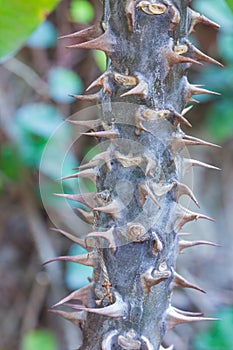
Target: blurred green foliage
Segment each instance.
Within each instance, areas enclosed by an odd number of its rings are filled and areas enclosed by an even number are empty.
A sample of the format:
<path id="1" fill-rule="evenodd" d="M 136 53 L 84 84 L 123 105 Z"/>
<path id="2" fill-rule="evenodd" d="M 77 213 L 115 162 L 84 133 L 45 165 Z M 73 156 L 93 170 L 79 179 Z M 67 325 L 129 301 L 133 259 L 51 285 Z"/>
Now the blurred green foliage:
<path id="1" fill-rule="evenodd" d="M 30 0 L 10 0 L 6 1 L 4 0 L 0 0 L 0 9 L 1 7 L 0 16 L 0 60 L 4 59 L 6 56 L 19 49 L 27 39 L 32 32 L 45 18 L 48 14 L 55 6 L 59 0 L 36 0 L 38 1 Z"/>
<path id="2" fill-rule="evenodd" d="M 197 335 L 194 341 L 194 350 L 233 350 L 232 334 L 233 324 L 233 307 L 227 307 L 220 310 L 215 316 L 221 320 L 212 323 L 212 325 L 208 331 L 200 333 Z"/>
<path id="3" fill-rule="evenodd" d="M 94 19 L 94 9 L 92 5 L 89 1 L 85 0 L 72 0 L 70 7 L 70 11 L 71 19 L 75 22 L 82 24 L 84 24 L 90 22 Z"/>
<path id="4" fill-rule="evenodd" d="M 43 330 L 32 330 L 25 333 L 23 337 L 20 350 L 57 350 L 58 346 L 55 335 L 50 331 L 45 329 Z"/>
<path id="5" fill-rule="evenodd" d="M 206 95 L 198 99 L 203 102 L 213 101 L 206 114 L 205 125 L 206 130 L 210 134 L 210 138 L 218 142 L 223 142 L 229 140 L 233 134 L 233 102 L 232 98 L 233 90 L 233 40 L 233 13 L 232 13 L 224 0 L 211 0 L 205 1 L 199 0 L 195 0 L 194 6 L 199 12 L 203 13 L 221 25 L 217 40 L 217 47 L 220 58 L 225 64 L 224 69 L 218 67 L 214 67 L 210 65 L 206 67 L 198 78 L 198 81 L 204 81 L 207 88 L 218 92 L 222 94 L 222 96 L 216 98 Z M 233 1 L 228 1 L 228 4 L 232 6 Z"/>

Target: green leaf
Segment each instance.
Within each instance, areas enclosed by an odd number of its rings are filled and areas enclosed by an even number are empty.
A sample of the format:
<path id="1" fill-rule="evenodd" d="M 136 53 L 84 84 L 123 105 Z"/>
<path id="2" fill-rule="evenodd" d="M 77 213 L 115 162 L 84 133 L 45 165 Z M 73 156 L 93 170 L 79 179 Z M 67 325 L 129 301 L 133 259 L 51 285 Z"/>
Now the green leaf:
<path id="1" fill-rule="evenodd" d="M 60 67 L 56 67 L 52 69 L 51 69 L 49 73 L 48 81 L 49 87 L 49 92 L 50 96 L 55 102 L 60 103 L 70 103 L 75 101 L 75 99 L 67 95 L 70 94 L 79 94 L 81 93 L 83 89 L 83 85 L 81 80 L 79 76 L 74 73 L 73 71 Z"/>
<path id="2" fill-rule="evenodd" d="M 106 70 L 106 54 L 102 51 L 98 50 L 94 50 L 93 53 L 95 61 L 97 65 L 101 72 L 105 72 Z"/>
<path id="3" fill-rule="evenodd" d="M 26 333 L 23 337 L 20 350 L 57 350 L 58 346 L 56 339 L 53 333 L 47 330 L 31 330 Z"/>
<path id="4" fill-rule="evenodd" d="M 70 11 L 70 12 L 72 20 L 78 23 L 84 24 L 90 22 L 94 19 L 94 9 L 92 5 L 89 1 L 85 0 L 74 0 L 71 2 Z"/>
<path id="5" fill-rule="evenodd" d="M 53 24 L 50 22 L 46 20 L 47 21 L 42 22 L 32 34 L 29 38 L 27 42 L 27 46 L 34 48 L 47 48 L 55 46 L 57 41 L 57 32 Z"/>
<path id="6" fill-rule="evenodd" d="M 228 139 L 232 138 L 233 130 L 233 101 L 229 99 L 230 100 L 224 100 L 220 102 L 216 103 L 208 110 L 207 119 L 207 129 L 212 136 L 217 141 L 225 141 Z"/>
<path id="7" fill-rule="evenodd" d="M 28 37 L 36 28 L 46 17 L 51 10 L 55 7 L 59 0 L 13 0 L 0 0 L 0 9 L 1 7 L 0 16 L 0 59 L 1 61 L 7 58 L 20 48 L 26 41 Z"/>
<path id="8" fill-rule="evenodd" d="M 89 284 L 88 277 L 92 277 L 93 271 L 92 267 L 87 266 L 70 262 L 69 261 L 66 265 L 66 269 L 65 278 L 66 284 L 69 289 L 74 290 L 82 287 Z M 87 253 L 87 251 L 81 247 L 76 244 L 73 244 L 69 252 L 69 255 L 76 255 L 83 254 Z"/>
<path id="9" fill-rule="evenodd" d="M 215 316 L 220 319 L 220 321 L 214 322 L 208 331 L 201 333 L 197 335 L 194 341 L 194 350 L 233 350 L 232 336 L 233 318 L 233 307 L 228 307 L 220 310 Z"/>
<path id="10" fill-rule="evenodd" d="M 233 11 L 233 0 L 226 0 L 226 2 L 231 10 Z"/>
<path id="11" fill-rule="evenodd" d="M 8 178 L 15 181 L 19 179 L 19 160 L 17 152 L 14 146 L 10 143 L 6 143 L 2 145 L 1 144 L 0 155 L 0 168 L 4 175 Z"/>

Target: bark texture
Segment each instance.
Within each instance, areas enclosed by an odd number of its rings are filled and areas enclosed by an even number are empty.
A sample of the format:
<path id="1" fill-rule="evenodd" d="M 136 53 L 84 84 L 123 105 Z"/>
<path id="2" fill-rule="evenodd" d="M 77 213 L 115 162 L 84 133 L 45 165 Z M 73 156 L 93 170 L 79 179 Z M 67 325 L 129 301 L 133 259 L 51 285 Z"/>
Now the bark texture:
<path id="1" fill-rule="evenodd" d="M 143 1 L 131 0 L 105 0 L 103 21 L 83 31 L 69 35 L 73 37 L 82 38 L 83 42 L 71 47 L 76 48 L 99 49 L 106 52 L 108 59 L 108 70 L 91 85 L 90 89 L 100 85 L 101 89 L 98 93 L 76 97 L 83 99 L 97 101 L 101 107 L 101 120 L 89 122 L 88 126 L 92 131 L 88 135 L 97 137 L 103 144 L 102 152 L 81 168 L 76 177 L 89 177 L 96 185 L 96 193 L 65 196 L 85 204 L 92 211 L 83 213 L 87 220 L 93 223 L 93 233 L 88 235 L 85 241 L 70 236 L 70 238 L 88 249 L 88 255 L 72 258 L 74 261 L 95 267 L 93 281 L 89 286 L 75 292 L 63 300 L 59 304 L 72 301 L 75 313 L 56 312 L 80 325 L 83 331 L 83 344 L 80 349 L 102 350 L 119 349 L 163 350 L 162 341 L 166 331 L 181 323 L 203 320 L 202 314 L 194 314 L 171 307 L 171 296 L 174 288 L 185 287 L 203 291 L 177 274 L 175 270 L 177 254 L 186 247 L 207 242 L 186 242 L 180 238 L 179 233 L 185 223 L 198 218 L 211 219 L 198 213 L 194 213 L 182 207 L 178 202 L 181 195 L 187 195 L 198 205 L 193 193 L 182 181 L 183 174 L 193 165 L 209 166 L 197 161 L 183 158 L 181 154 L 182 149 L 188 145 L 211 145 L 201 140 L 185 135 L 181 128 L 182 123 L 190 125 L 184 115 L 188 110 L 186 106 L 195 94 L 207 93 L 209 92 L 189 83 L 187 77 L 187 70 L 193 64 L 200 64 L 201 60 L 219 64 L 195 48 L 188 40 L 188 35 L 199 22 L 217 27 L 217 25 L 189 8 L 190 1 L 184 0 Z"/>

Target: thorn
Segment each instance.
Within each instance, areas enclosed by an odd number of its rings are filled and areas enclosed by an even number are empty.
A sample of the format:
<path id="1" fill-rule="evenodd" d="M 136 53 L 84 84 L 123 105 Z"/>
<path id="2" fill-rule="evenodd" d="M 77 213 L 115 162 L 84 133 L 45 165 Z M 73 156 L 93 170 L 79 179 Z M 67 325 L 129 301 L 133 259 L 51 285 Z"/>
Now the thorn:
<path id="1" fill-rule="evenodd" d="M 217 65 L 221 67 L 224 67 L 224 65 L 213 58 L 207 55 L 201 51 L 192 44 L 189 42 L 187 42 L 189 47 L 189 49 L 191 52 L 191 57 L 196 60 L 199 60 L 210 63 Z"/>
<path id="2" fill-rule="evenodd" d="M 106 152 L 102 152 L 93 157 L 87 164 L 82 164 L 84 165 L 79 166 L 79 169 L 83 169 L 82 170 L 94 167 L 99 166 L 101 162 L 107 163 L 106 164 L 108 172 L 109 171 L 111 171 L 111 159 L 112 161 L 111 152 L 109 151 L 104 151 Z"/>
<path id="3" fill-rule="evenodd" d="M 195 26 L 200 23 L 209 26 L 211 26 L 216 29 L 218 29 L 221 27 L 218 24 L 212 21 L 203 15 L 189 8 L 190 9 L 188 9 L 191 15 L 192 20 L 191 22 L 190 31 L 189 29 L 189 34 L 195 31 Z"/>
<path id="4" fill-rule="evenodd" d="M 203 293 L 207 293 L 204 290 L 197 286 L 191 283 L 190 283 L 184 278 L 176 272 L 174 272 L 174 278 L 171 284 L 171 288 L 175 289 L 178 288 L 189 288 L 194 289 Z"/>
<path id="5" fill-rule="evenodd" d="M 120 96 L 123 97 L 133 95 L 140 95 L 143 97 L 141 98 L 146 98 L 148 94 L 148 85 L 146 81 L 141 78 L 138 78 L 138 84 L 136 86 Z"/>
<path id="6" fill-rule="evenodd" d="M 105 206 L 94 208 L 93 207 L 93 211 L 102 212 L 108 214 L 110 214 L 113 218 L 117 219 L 118 215 L 122 209 L 119 203 L 115 198 L 112 202 Z"/>
<path id="7" fill-rule="evenodd" d="M 102 23 L 98 22 L 97 23 L 89 27 L 71 34 L 61 36 L 57 39 L 76 38 L 85 38 L 86 40 L 90 40 L 95 38 L 102 35 L 100 34 L 103 34 L 103 29 L 101 28 L 101 24 Z"/>
<path id="8" fill-rule="evenodd" d="M 118 331 L 117 330 L 113 330 L 109 332 L 105 335 L 104 334 L 104 338 L 102 342 L 102 348 L 100 349 L 105 350 L 110 350 L 112 349 L 112 345 L 113 339 L 118 333 Z"/>
<path id="9" fill-rule="evenodd" d="M 183 116 L 190 111 L 193 107 L 193 105 L 190 106 L 186 108 L 185 107 L 181 114 L 183 115 L 181 116 Z"/>
<path id="10" fill-rule="evenodd" d="M 101 93 L 99 92 L 95 94 L 84 95 L 80 95 L 70 94 L 68 95 L 79 100 L 87 101 L 89 102 L 100 103 L 101 99 Z"/>
<path id="11" fill-rule="evenodd" d="M 80 178 L 87 178 L 93 182 L 95 184 L 96 184 L 97 172 L 95 169 L 88 169 L 86 170 L 80 171 L 76 173 L 69 176 L 68 176 L 58 179 L 58 181 L 67 180 L 65 179 Z"/>
<path id="12" fill-rule="evenodd" d="M 75 301 L 81 301 L 84 306 L 87 307 L 94 301 L 94 282 L 92 282 L 92 283 L 88 285 L 73 292 L 61 300 L 57 303 L 52 306 L 52 308 L 54 308 L 61 305 L 66 303 L 72 300 Z"/>
<path id="13" fill-rule="evenodd" d="M 94 199 L 96 194 L 95 192 L 89 192 L 91 193 L 79 194 L 58 194 L 54 193 L 54 195 L 60 197 L 75 201 L 81 203 L 85 205 L 91 209 L 93 209 L 96 205 L 96 200 Z"/>
<path id="14" fill-rule="evenodd" d="M 76 211 L 81 214 L 82 218 L 83 217 L 85 221 L 86 222 L 92 225 L 94 224 L 94 216 L 92 212 L 88 212 L 80 208 L 76 208 Z"/>
<path id="15" fill-rule="evenodd" d="M 114 51 L 114 48 L 113 47 L 115 43 L 113 36 L 107 31 L 100 36 L 92 40 L 77 44 L 67 46 L 67 48 L 76 49 L 92 49 L 101 50 L 108 54 L 109 54 Z"/>
<path id="16" fill-rule="evenodd" d="M 193 95 L 205 94 L 218 95 L 218 96 L 222 94 L 215 92 L 205 89 L 201 88 L 196 85 L 191 85 L 190 83 L 189 87 L 189 91 L 190 97 Z"/>
<path id="17" fill-rule="evenodd" d="M 82 126 L 86 127 L 86 128 L 94 130 L 100 126 L 102 125 L 100 124 L 102 124 L 100 119 L 97 119 L 93 120 L 87 120 L 83 121 L 71 120 L 66 120 L 69 122 L 75 125 Z"/>
<path id="18" fill-rule="evenodd" d="M 187 223 L 194 220 L 201 219 L 205 219 L 210 221 L 215 222 L 215 220 L 209 217 L 202 214 L 193 212 L 188 210 L 189 209 L 184 208 L 180 205 L 178 205 L 176 215 L 177 218 L 176 223 L 177 227 L 176 227 L 179 232 L 183 226 Z"/>
<path id="19" fill-rule="evenodd" d="M 154 269 L 154 267 L 150 267 L 146 272 L 141 275 L 141 282 L 143 286 L 144 291 L 145 295 L 149 293 L 152 286 L 156 285 L 165 280 L 171 277 L 171 271 L 167 270 L 159 271 Z"/>
<path id="20" fill-rule="evenodd" d="M 42 264 L 43 266 L 49 263 L 59 261 L 65 261 L 77 263 L 87 266 L 95 267 L 96 258 L 94 253 L 92 252 L 90 253 L 73 256 L 61 256 L 48 260 Z"/>
<path id="21" fill-rule="evenodd" d="M 58 315 L 69 321 L 78 326 L 82 326 L 83 324 L 86 320 L 86 313 L 81 311 L 82 312 L 64 312 L 64 311 L 49 309 L 51 310 L 47 310 L 50 312 Z"/>
<path id="22" fill-rule="evenodd" d="M 220 247 L 220 245 L 218 244 L 216 244 L 212 242 L 202 240 L 190 241 L 183 240 L 179 240 L 179 253 L 182 253 L 184 249 L 200 245 L 207 245 L 216 247 Z"/>
<path id="23" fill-rule="evenodd" d="M 182 139 L 185 145 L 195 145 L 208 146 L 218 148 L 223 148 L 219 145 L 215 144 L 199 139 L 192 136 L 186 135 L 184 135 Z"/>
<path id="24" fill-rule="evenodd" d="M 145 350 L 154 350 L 154 347 L 150 342 L 145 336 L 141 336 L 142 341 L 144 342 Z"/>
<path id="25" fill-rule="evenodd" d="M 93 88 L 98 86 L 102 86 L 104 92 L 108 92 L 111 96 L 112 92 L 112 90 L 110 86 L 108 81 L 110 73 L 111 72 L 106 72 L 104 73 L 94 81 L 90 84 L 86 90 L 87 91 L 88 91 Z"/>
<path id="26" fill-rule="evenodd" d="M 82 133 L 82 135 L 91 136 L 93 137 L 106 138 L 110 139 L 119 138 L 120 136 L 119 132 L 114 130 L 106 130 L 102 131 L 93 132 L 87 133 L 89 132 Z"/>
<path id="27" fill-rule="evenodd" d="M 148 182 L 143 182 L 139 184 L 138 188 L 141 199 L 142 205 L 144 205 L 147 195 L 160 209 L 160 204 L 156 198 L 155 195 L 149 186 Z"/>
<path id="28" fill-rule="evenodd" d="M 189 63 L 196 64 L 200 65 L 201 63 L 191 58 L 184 56 L 180 55 L 176 53 L 170 48 L 166 48 L 165 52 L 165 56 L 168 62 L 169 68 L 172 68 L 173 65 L 183 63 Z"/>
<path id="29" fill-rule="evenodd" d="M 191 168 L 193 166 L 205 167 L 206 168 L 216 170 L 222 170 L 219 168 L 206 163 L 196 160 L 192 159 L 184 158 L 184 172 L 185 172 Z"/>
<path id="30" fill-rule="evenodd" d="M 167 330 L 169 330 L 180 324 L 185 323 L 193 322 L 198 321 L 215 321 L 219 319 L 215 318 L 202 317 L 203 314 L 197 313 L 187 313 L 170 306 L 166 312 L 166 318 L 167 326 Z"/>
<path id="31" fill-rule="evenodd" d="M 84 241 L 81 239 L 67 232 L 60 229 L 52 228 L 50 228 L 50 230 L 56 232 L 60 233 L 75 243 L 79 245 L 85 249 L 86 249 L 86 245 Z"/>
<path id="32" fill-rule="evenodd" d="M 192 191 L 187 185 L 180 183 L 177 180 L 174 185 L 175 185 L 176 191 L 176 200 L 178 200 L 182 195 L 186 195 L 190 197 L 196 205 L 200 208 L 199 204 Z"/>
<path id="33" fill-rule="evenodd" d="M 132 333 L 133 333 L 135 337 L 135 332 L 132 330 L 126 334 L 126 336 L 119 335 L 118 338 L 118 344 L 122 349 L 131 350 L 140 350 L 141 348 L 141 341 L 134 339 L 133 338 L 131 334 Z"/>
<path id="34" fill-rule="evenodd" d="M 101 232 L 93 232 L 88 234 L 85 238 L 86 245 L 88 246 L 88 242 L 87 244 L 88 239 L 93 238 L 103 238 L 107 240 L 109 244 L 109 249 L 110 247 L 113 251 L 114 253 L 116 250 L 116 244 L 115 240 L 114 233 L 115 228 L 113 227 L 107 231 Z"/>
<path id="35" fill-rule="evenodd" d="M 174 116 L 180 123 L 184 123 L 186 125 L 192 128 L 192 125 L 183 115 L 176 112 L 174 112 Z"/>
<path id="36" fill-rule="evenodd" d="M 126 315 L 128 311 L 128 307 L 127 304 L 123 301 L 119 293 L 115 292 L 115 297 L 116 299 L 114 303 L 108 306 L 101 308 L 87 308 L 79 307 L 74 305 L 73 308 L 79 310 L 86 311 L 92 313 L 98 314 L 104 316 L 116 318 L 121 317 L 127 316 Z"/>
<path id="37" fill-rule="evenodd" d="M 157 183 L 154 181 L 152 182 L 150 182 L 150 186 L 154 194 L 158 196 L 162 196 L 166 194 L 174 187 L 174 183 L 169 184 L 165 184 L 161 182 Z"/>
<path id="38" fill-rule="evenodd" d="M 157 4 L 149 2 L 150 1 L 140 1 L 138 5 L 136 6 L 138 7 L 144 12 L 147 14 L 152 15 L 159 15 L 164 14 L 167 8 L 164 4 L 160 3 Z"/>

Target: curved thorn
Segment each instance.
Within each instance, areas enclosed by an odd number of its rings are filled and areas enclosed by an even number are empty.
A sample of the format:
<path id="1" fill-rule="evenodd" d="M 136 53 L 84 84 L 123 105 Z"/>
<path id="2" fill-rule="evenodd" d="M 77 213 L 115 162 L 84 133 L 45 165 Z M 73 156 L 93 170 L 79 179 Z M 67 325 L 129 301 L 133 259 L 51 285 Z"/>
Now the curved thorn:
<path id="1" fill-rule="evenodd" d="M 72 307 L 75 309 L 85 311 L 109 317 L 112 317 L 117 318 L 126 316 L 127 312 L 128 312 L 128 308 L 127 304 L 123 301 L 119 293 L 115 292 L 115 295 L 116 299 L 114 303 L 108 306 L 101 308 L 86 308 L 75 306 Z"/>
<path id="2" fill-rule="evenodd" d="M 93 252 L 91 253 L 84 254 L 73 256 L 61 256 L 48 260 L 42 264 L 43 266 L 49 263 L 59 261 L 67 261 L 77 263 L 84 265 L 93 267 L 95 266 L 96 258 Z"/>
<path id="3" fill-rule="evenodd" d="M 169 330 L 180 324 L 185 323 L 193 322 L 198 321 L 215 321 L 220 319 L 214 318 L 210 318 L 206 317 L 198 316 L 200 314 L 198 314 L 191 316 L 189 312 L 188 314 L 171 306 L 170 306 L 166 312 L 166 318 L 167 326 L 167 330 Z"/>
<path id="4" fill-rule="evenodd" d="M 183 240 L 179 240 L 179 252 L 181 253 L 184 249 L 200 245 L 207 245 L 216 247 L 220 247 L 220 245 L 218 244 L 216 244 L 212 242 L 203 240 L 189 241 Z"/>
<path id="5" fill-rule="evenodd" d="M 100 103 L 101 99 L 101 93 L 99 92 L 95 94 L 83 95 L 70 94 L 68 95 L 76 99 L 90 102 Z"/>
<path id="6" fill-rule="evenodd" d="M 84 38 L 87 40 L 93 39 L 100 36 L 102 33 L 103 35 L 103 30 L 100 22 L 97 22 L 97 23 L 89 27 L 79 31 L 66 35 L 65 35 L 58 37 L 58 39 L 75 38 Z"/>
<path id="7" fill-rule="evenodd" d="M 68 48 L 75 49 L 92 49 L 101 50 L 109 54 L 114 51 L 114 47 L 115 41 L 113 37 L 106 31 L 100 36 L 96 38 L 89 41 L 88 41 L 74 45 L 70 45 L 66 47 Z"/>
<path id="8" fill-rule="evenodd" d="M 52 308 L 54 308 L 61 305 L 66 303 L 72 300 L 77 301 L 81 301 L 84 306 L 87 307 L 94 301 L 94 282 L 92 282 L 92 283 L 71 293 L 67 296 L 52 306 Z"/>
<path id="9" fill-rule="evenodd" d="M 196 205 L 200 208 L 199 204 L 191 189 L 186 185 L 177 181 L 175 182 L 176 192 L 176 200 L 178 200 L 182 195 L 186 195 L 190 197 Z"/>
<path id="10" fill-rule="evenodd" d="M 60 229 L 54 228 L 50 228 L 50 230 L 56 232 L 60 233 L 75 243 L 79 245 L 83 248 L 86 249 L 86 245 L 84 241 L 81 239 L 67 232 Z"/>
<path id="11" fill-rule="evenodd" d="M 204 290 L 197 286 L 189 282 L 184 278 L 176 272 L 174 272 L 174 278 L 171 284 L 171 288 L 175 289 L 178 288 L 189 288 L 194 289 L 203 293 L 207 293 Z"/>

